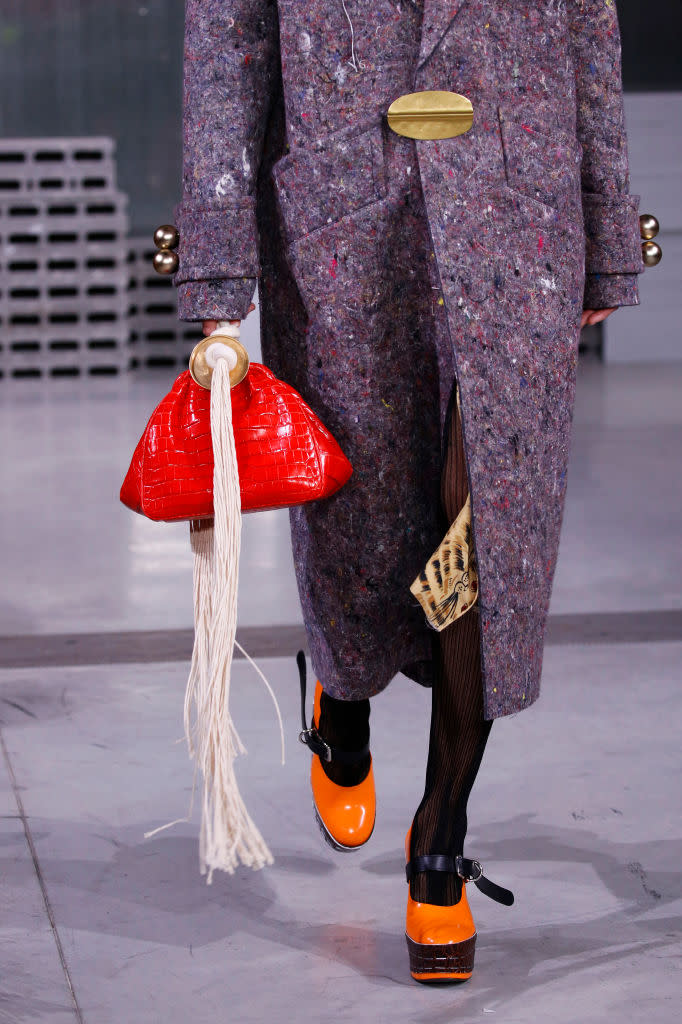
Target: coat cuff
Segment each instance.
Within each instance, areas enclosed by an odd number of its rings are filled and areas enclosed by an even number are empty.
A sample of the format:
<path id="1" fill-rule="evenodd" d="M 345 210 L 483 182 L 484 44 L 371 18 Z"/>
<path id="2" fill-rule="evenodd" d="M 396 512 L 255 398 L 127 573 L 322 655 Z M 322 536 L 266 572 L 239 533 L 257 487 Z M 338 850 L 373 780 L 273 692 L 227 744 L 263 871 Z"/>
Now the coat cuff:
<path id="1" fill-rule="evenodd" d="M 595 310 L 635 305 L 639 305 L 638 274 L 586 274 L 583 308 Z"/>
<path id="2" fill-rule="evenodd" d="M 246 318 L 253 297 L 257 282 L 256 278 L 240 277 L 242 278 L 224 278 L 219 280 L 191 281 L 178 285 L 178 318 L 183 321 L 224 320 L 242 320 Z"/>
<path id="3" fill-rule="evenodd" d="M 620 193 L 612 195 L 598 195 L 583 191 L 583 213 L 585 221 L 585 273 L 590 274 L 641 274 L 644 269 L 639 224 L 639 197 Z"/>
<path id="4" fill-rule="evenodd" d="M 180 238 L 178 249 L 179 265 L 173 280 L 176 286 L 191 281 L 214 281 L 224 278 L 257 278 L 259 274 L 258 239 L 255 211 L 255 198 L 250 197 L 237 201 L 231 200 L 229 204 L 197 205 L 185 200 L 175 208 L 174 215 Z"/>

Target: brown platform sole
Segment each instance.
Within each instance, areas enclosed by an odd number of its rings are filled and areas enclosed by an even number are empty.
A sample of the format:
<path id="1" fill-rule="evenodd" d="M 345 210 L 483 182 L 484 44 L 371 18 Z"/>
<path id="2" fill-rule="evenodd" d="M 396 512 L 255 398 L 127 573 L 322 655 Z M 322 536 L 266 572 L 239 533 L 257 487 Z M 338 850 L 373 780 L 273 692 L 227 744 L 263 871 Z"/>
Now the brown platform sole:
<path id="1" fill-rule="evenodd" d="M 451 943 L 439 945 L 427 943 L 417 943 L 406 934 L 406 939 L 410 962 L 410 971 L 415 980 L 429 982 L 465 981 L 470 977 L 473 971 L 476 939 L 476 933 L 470 938 L 458 943 Z"/>

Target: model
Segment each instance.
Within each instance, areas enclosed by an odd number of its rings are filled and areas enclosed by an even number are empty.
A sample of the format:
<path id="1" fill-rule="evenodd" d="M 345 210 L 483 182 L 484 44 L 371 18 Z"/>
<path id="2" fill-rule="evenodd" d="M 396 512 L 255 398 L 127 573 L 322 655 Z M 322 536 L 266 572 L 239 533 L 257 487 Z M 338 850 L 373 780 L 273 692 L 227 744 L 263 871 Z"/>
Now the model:
<path id="1" fill-rule="evenodd" d="M 354 467 L 353 479 L 333 499 L 291 509 L 294 557 L 312 664 L 318 680 L 312 724 L 301 733 L 311 748 L 314 804 L 325 836 L 336 849 L 357 849 L 367 841 L 374 825 L 375 797 L 369 739 L 369 701 L 401 671 L 434 692 L 425 795 L 411 822 L 406 846 L 409 887 L 406 930 L 412 975 L 419 980 L 460 980 L 472 974 L 475 928 L 467 902 L 466 881 L 508 904 L 512 894 L 486 879 L 478 862 L 463 858 L 467 802 L 494 719 L 528 708 L 539 695 L 544 633 L 563 512 L 580 329 L 621 306 L 636 304 L 642 257 L 637 197 L 630 195 L 615 0 L 190 0 L 186 10 L 183 197 L 175 215 L 180 233 L 178 285 L 180 317 L 212 330 L 217 320 L 244 318 L 259 284 L 264 362 L 301 393 L 338 440 Z M 462 135 L 416 139 L 394 131 L 386 115 L 398 97 L 433 91 L 454 93 L 473 109 L 473 125 Z"/>

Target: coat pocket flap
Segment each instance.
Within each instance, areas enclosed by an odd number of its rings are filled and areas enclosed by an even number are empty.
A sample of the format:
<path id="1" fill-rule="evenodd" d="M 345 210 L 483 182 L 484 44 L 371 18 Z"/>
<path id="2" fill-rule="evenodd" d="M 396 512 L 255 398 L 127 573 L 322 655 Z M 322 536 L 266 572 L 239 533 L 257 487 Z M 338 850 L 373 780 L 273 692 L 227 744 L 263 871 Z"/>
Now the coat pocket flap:
<path id="1" fill-rule="evenodd" d="M 378 123 L 363 132 L 334 134 L 317 140 L 305 148 L 288 154 L 275 165 L 272 172 L 289 243 L 321 227 L 335 222 L 386 195 L 382 129 Z"/>
<path id="2" fill-rule="evenodd" d="M 514 120 L 507 111 L 499 110 L 506 176 L 509 186 L 538 201 L 554 207 L 559 207 L 567 201 L 575 201 L 580 195 L 580 171 L 582 159 L 582 148 L 576 137 L 569 132 L 538 124 L 530 120 Z"/>

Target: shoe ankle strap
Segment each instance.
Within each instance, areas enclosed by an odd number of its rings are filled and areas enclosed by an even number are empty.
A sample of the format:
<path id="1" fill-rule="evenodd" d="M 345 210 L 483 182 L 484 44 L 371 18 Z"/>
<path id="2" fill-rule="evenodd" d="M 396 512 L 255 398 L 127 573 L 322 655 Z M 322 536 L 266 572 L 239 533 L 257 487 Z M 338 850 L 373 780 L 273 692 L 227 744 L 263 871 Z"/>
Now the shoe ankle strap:
<path id="1" fill-rule="evenodd" d="M 333 761 L 344 764 L 355 764 L 366 758 L 370 752 L 370 746 L 367 742 L 361 749 L 353 751 L 346 751 L 327 743 L 320 735 L 313 719 L 310 727 L 307 726 L 305 712 L 307 681 L 307 671 L 305 655 L 303 651 L 299 651 L 296 658 L 299 672 L 301 700 L 301 720 L 302 728 L 299 734 L 299 740 L 324 761 L 329 763 Z"/>
<path id="2" fill-rule="evenodd" d="M 482 865 L 478 861 L 465 858 L 460 855 L 453 857 L 446 855 L 425 855 L 412 858 L 406 865 L 406 876 L 409 884 L 413 876 L 421 872 L 444 872 L 457 875 L 464 881 L 473 881 L 477 888 L 487 896 L 495 901 L 507 906 L 514 905 L 514 896 L 511 891 L 493 882 L 484 875 Z"/>

